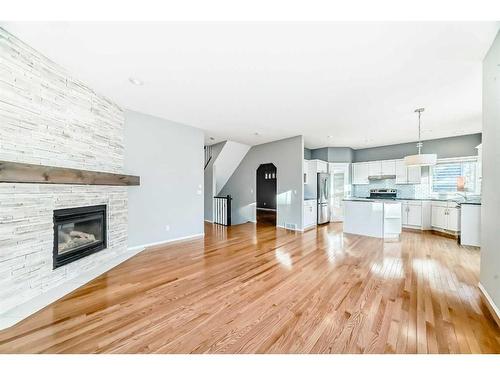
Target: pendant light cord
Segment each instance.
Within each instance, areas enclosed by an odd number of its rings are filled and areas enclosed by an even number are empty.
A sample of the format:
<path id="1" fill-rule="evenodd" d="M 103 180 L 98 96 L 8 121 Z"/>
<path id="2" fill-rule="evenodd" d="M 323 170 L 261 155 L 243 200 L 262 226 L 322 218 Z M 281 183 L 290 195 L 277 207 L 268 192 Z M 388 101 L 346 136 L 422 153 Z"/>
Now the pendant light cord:
<path id="1" fill-rule="evenodd" d="M 415 110 L 418 114 L 418 141 L 417 145 L 418 151 L 419 156 L 421 153 L 421 149 L 423 145 L 421 139 L 421 114 L 424 110 L 424 108 L 420 108 Z"/>
<path id="2" fill-rule="evenodd" d="M 419 124 L 418 128 L 419 134 L 418 149 L 418 153 L 421 154 L 422 143 L 421 142 L 421 113 L 419 110 L 418 115 L 418 120 Z"/>

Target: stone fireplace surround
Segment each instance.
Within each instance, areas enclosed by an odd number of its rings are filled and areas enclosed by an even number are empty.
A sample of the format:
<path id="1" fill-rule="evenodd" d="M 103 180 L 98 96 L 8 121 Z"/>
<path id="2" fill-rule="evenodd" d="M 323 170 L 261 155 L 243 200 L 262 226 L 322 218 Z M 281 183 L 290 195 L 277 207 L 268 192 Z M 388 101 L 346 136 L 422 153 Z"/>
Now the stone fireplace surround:
<path id="1" fill-rule="evenodd" d="M 0 329 L 11 325 L 130 257 L 142 249 L 127 250 L 127 187 L 112 186 L 0 183 Z M 114 173 L 123 173 L 124 157 L 124 115 L 119 107 L 72 77 L 60 67 L 0 27 L 0 160 Z M 66 265 L 53 269 L 53 210 L 58 209 L 107 204 L 107 248 Z"/>

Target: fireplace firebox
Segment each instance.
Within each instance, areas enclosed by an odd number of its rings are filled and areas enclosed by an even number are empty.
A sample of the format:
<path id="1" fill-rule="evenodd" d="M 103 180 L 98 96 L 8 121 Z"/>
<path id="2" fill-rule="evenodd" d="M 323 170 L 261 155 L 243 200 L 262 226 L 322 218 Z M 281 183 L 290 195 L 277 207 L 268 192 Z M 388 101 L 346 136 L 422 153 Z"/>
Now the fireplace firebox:
<path id="1" fill-rule="evenodd" d="M 107 228 L 106 221 L 107 217 L 106 210 L 106 205 L 97 205 L 99 206 L 82 207 L 54 210 L 54 233 L 53 266 L 54 269 L 104 249 L 106 248 Z"/>

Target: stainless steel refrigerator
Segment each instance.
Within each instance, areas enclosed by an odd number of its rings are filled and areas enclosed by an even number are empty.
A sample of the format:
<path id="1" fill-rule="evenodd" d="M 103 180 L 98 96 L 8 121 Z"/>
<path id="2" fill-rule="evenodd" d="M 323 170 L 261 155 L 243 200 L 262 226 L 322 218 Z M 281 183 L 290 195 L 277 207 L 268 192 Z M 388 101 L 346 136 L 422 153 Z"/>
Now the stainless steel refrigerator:
<path id="1" fill-rule="evenodd" d="M 328 223 L 330 220 L 330 175 L 327 173 L 317 173 L 317 199 L 318 203 L 317 212 L 317 223 L 320 224 Z"/>

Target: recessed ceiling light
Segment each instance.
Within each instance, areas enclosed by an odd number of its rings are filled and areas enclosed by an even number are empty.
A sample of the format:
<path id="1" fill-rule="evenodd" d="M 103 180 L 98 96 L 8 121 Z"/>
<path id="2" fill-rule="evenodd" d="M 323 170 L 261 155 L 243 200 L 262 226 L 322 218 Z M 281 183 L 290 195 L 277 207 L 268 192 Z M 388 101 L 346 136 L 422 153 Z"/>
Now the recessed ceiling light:
<path id="1" fill-rule="evenodd" d="M 328 135 L 328 138 L 331 139 L 335 136 L 332 135 Z"/>
<path id="2" fill-rule="evenodd" d="M 259 136 L 260 134 L 257 132 L 254 133 L 255 136 Z"/>
<path id="3" fill-rule="evenodd" d="M 130 76 L 129 81 L 130 83 L 137 86 L 141 86 L 145 83 L 143 81 L 137 78 L 131 77 Z"/>
<path id="4" fill-rule="evenodd" d="M 208 138 L 212 141 L 214 141 L 216 139 L 213 137 Z"/>

